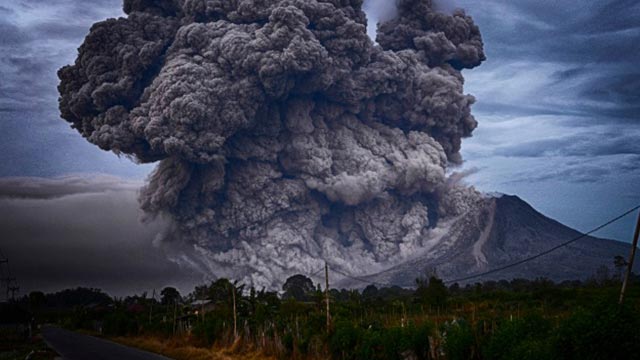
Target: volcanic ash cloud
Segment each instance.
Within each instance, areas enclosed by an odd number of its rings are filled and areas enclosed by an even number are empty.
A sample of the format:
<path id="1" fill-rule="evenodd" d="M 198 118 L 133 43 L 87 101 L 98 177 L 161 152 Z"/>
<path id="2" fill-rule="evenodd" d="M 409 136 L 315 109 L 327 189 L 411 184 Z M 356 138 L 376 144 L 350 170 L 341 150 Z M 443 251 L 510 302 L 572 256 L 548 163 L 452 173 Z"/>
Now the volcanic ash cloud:
<path id="1" fill-rule="evenodd" d="M 461 10 L 448 15 L 434 10 L 431 0 L 400 0 L 396 17 L 378 26 L 377 46 L 369 39 L 361 0 L 124 0 L 125 18 L 111 19 L 95 24 L 81 47 L 75 64 L 59 70 L 60 114 L 89 141 L 103 149 L 133 157 L 137 162 L 160 162 L 140 194 L 141 207 L 151 215 L 169 216 L 174 227 L 167 239 L 192 249 L 175 257 L 215 276 L 233 276 L 257 286 L 276 287 L 284 275 L 315 270 L 326 260 L 346 271 L 360 273 L 396 262 L 421 250 L 431 228 L 464 212 L 477 195 L 474 190 L 447 185 L 447 164 L 460 162 L 461 139 L 470 136 L 477 124 L 470 111 L 474 98 L 463 93 L 462 69 L 475 67 L 485 60 L 479 28 Z"/>

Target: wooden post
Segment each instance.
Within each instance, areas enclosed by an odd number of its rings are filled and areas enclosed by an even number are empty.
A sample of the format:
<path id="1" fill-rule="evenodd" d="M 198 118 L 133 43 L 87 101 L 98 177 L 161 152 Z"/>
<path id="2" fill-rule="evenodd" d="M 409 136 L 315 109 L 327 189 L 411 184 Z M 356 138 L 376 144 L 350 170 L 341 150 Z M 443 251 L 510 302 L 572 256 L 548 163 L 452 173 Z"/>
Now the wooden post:
<path id="1" fill-rule="evenodd" d="M 326 327 L 327 333 L 329 333 L 331 324 L 330 311 L 329 289 L 328 265 L 326 261 L 325 260 L 325 290 L 326 312 Z"/>
<path id="2" fill-rule="evenodd" d="M 176 331 L 177 319 L 177 300 L 178 299 L 174 300 L 174 309 L 173 326 L 173 333 L 175 336 Z"/>
<path id="3" fill-rule="evenodd" d="M 404 301 L 402 301 L 401 304 L 402 308 L 402 312 L 401 327 L 404 328 L 407 321 L 406 318 L 406 311 Z"/>
<path id="4" fill-rule="evenodd" d="M 151 324 L 152 320 L 153 303 L 155 300 L 155 289 L 153 289 L 153 293 L 152 298 L 150 303 L 149 320 L 149 324 Z"/>
<path id="5" fill-rule="evenodd" d="M 237 319 L 236 300 L 236 291 L 235 284 L 232 284 L 232 288 L 233 308 L 233 312 L 234 332 L 234 340 L 237 340 L 238 336 L 237 327 Z"/>
<path id="6" fill-rule="evenodd" d="M 627 266 L 627 270 L 623 282 L 620 294 L 619 303 L 621 306 L 624 302 L 624 298 L 630 275 L 631 275 L 639 237 L 640 235 L 640 212 L 639 212 L 633 240 L 632 242 L 632 246 L 629 260 Z"/>

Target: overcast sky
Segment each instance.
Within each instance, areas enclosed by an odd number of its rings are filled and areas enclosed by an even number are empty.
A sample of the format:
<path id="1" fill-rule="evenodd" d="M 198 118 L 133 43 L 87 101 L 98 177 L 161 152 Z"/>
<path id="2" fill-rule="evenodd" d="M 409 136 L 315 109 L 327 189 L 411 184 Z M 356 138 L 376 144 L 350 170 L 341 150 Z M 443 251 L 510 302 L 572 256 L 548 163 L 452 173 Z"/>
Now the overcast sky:
<path id="1" fill-rule="evenodd" d="M 476 170 L 466 181 L 484 191 L 516 194 L 547 215 L 580 230 L 586 231 L 640 203 L 640 122 L 637 115 L 640 111 L 640 2 L 633 0 L 554 1 L 540 0 L 459 0 L 439 3 L 444 11 L 460 5 L 475 18 L 483 33 L 488 59 L 480 68 L 463 72 L 467 80 L 466 91 L 478 97 L 473 111 L 480 124 L 473 137 L 463 143 L 464 168 Z M 120 0 L 81 1 L 77 0 L 0 0 L 0 179 L 0 246 L 27 280 L 26 289 L 46 286 L 58 279 L 70 278 L 71 266 L 63 267 L 58 264 L 101 263 L 98 273 L 79 276 L 75 282 L 63 285 L 83 285 L 87 281 L 115 293 L 164 285 L 152 279 L 164 278 L 166 283 L 182 283 L 192 275 L 164 260 L 163 252 L 150 244 L 162 224 L 140 225 L 134 192 L 153 166 L 141 166 L 90 145 L 58 117 L 56 69 L 75 60 L 76 51 L 93 22 L 122 15 Z M 597 235 L 629 242 L 634 218 L 630 217 Z M 115 264 L 128 264 L 115 274 L 134 272 L 140 275 L 135 282 L 117 288 L 118 276 L 104 277 Z M 388 1 L 372 0 L 365 4 L 371 18 L 379 19 L 389 13 Z M 55 254 L 43 262 L 27 257 L 36 248 Z M 116 226 L 123 231 L 104 236 Z M 119 203 L 126 212 L 120 214 Z"/>

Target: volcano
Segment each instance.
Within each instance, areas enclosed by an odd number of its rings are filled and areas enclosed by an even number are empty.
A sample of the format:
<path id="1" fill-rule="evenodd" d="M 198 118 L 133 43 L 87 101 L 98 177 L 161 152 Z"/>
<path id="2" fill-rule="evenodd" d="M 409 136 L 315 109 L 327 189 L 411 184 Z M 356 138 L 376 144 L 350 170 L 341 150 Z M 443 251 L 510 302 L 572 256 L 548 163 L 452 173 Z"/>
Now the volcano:
<path id="1" fill-rule="evenodd" d="M 456 219 L 447 224 L 448 228 L 428 251 L 389 269 L 363 277 L 344 279 L 338 284 L 343 287 L 363 287 L 371 283 L 407 287 L 415 286 L 415 279 L 435 272 L 437 276 L 450 283 L 456 280 L 508 265 L 538 254 L 582 235 L 583 234 L 542 214 L 517 196 L 498 195 L 487 197 Z M 585 236 L 579 240 L 539 258 L 513 267 L 476 278 L 460 281 L 461 285 L 492 280 L 531 279 L 544 278 L 559 282 L 570 280 L 586 280 L 605 267 L 611 276 L 615 273 L 614 258 L 619 255 L 627 258 L 630 244 L 617 241 Z"/>

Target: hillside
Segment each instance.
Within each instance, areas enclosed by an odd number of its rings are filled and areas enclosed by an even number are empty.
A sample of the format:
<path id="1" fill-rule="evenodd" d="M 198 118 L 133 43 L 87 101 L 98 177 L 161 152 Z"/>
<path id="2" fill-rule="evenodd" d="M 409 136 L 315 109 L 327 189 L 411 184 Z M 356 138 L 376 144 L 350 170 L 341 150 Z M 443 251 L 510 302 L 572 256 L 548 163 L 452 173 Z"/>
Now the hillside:
<path id="1" fill-rule="evenodd" d="M 482 205 L 472 210 L 452 225 L 448 233 L 428 253 L 384 271 L 363 278 L 370 282 L 403 286 L 413 286 L 415 279 L 434 269 L 442 279 L 451 280 L 497 268 L 537 254 L 581 235 L 581 233 L 543 215 L 517 196 L 503 196 L 487 198 Z M 533 279 L 542 277 L 557 281 L 585 279 L 591 277 L 604 265 L 609 269 L 610 275 L 614 273 L 613 259 L 616 255 L 628 256 L 629 244 L 589 236 L 545 256 L 515 267 L 468 281 L 470 282 L 519 278 Z M 367 283 L 353 280 L 345 280 L 339 285 L 362 287 Z"/>

